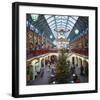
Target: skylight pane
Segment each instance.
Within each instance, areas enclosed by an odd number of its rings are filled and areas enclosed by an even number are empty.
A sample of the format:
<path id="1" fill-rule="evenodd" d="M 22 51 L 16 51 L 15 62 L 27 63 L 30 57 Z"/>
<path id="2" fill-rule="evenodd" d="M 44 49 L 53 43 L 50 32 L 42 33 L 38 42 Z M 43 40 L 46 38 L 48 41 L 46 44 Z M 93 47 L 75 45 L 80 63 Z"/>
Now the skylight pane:
<path id="1" fill-rule="evenodd" d="M 49 23 L 55 19 L 52 17 L 48 19 L 47 22 Z"/>
<path id="2" fill-rule="evenodd" d="M 61 26 L 61 23 L 57 23 L 57 26 Z"/>
<path id="3" fill-rule="evenodd" d="M 74 23 L 77 21 L 71 17 L 68 19 Z"/>
<path id="4" fill-rule="evenodd" d="M 65 19 L 67 17 L 63 16 L 62 15 L 62 19 Z"/>
<path id="5" fill-rule="evenodd" d="M 62 20 L 62 22 L 67 23 L 67 20 Z"/>
<path id="6" fill-rule="evenodd" d="M 61 24 L 66 25 L 66 23 L 61 21 L 57 23 L 57 25 Z"/>
<path id="7" fill-rule="evenodd" d="M 68 19 L 68 16 L 64 16 L 63 18 Z"/>
<path id="8" fill-rule="evenodd" d="M 71 26 L 75 26 L 74 25 L 72 22 L 68 21 L 68 22 Z"/>
<path id="9" fill-rule="evenodd" d="M 63 26 L 66 26 L 66 23 L 62 23 Z"/>
<path id="10" fill-rule="evenodd" d="M 58 18 L 61 18 L 61 16 L 55 16 L 56 20 Z"/>
<path id="11" fill-rule="evenodd" d="M 62 28 L 66 28 L 63 26 L 58 26 L 56 27 L 61 29 Z"/>
<path id="12" fill-rule="evenodd" d="M 51 15 L 45 15 L 46 20 L 47 19 L 51 17 Z"/>
<path id="13" fill-rule="evenodd" d="M 66 30 L 69 29 L 71 30 L 66 33 L 65 34 L 67 38 L 68 36 L 70 33 L 70 32 L 73 28 L 78 18 L 77 16 L 61 16 L 57 15 L 59 16 L 51 15 L 45 15 L 45 19 L 46 19 L 49 26 L 51 30 L 55 37 L 56 39 L 57 35 L 57 33 L 54 29 L 58 28 L 57 29 L 59 30 L 62 29 Z"/>
<path id="14" fill-rule="evenodd" d="M 56 20 L 57 23 L 61 22 L 61 20 Z"/>
<path id="15" fill-rule="evenodd" d="M 59 18 L 55 18 L 59 20 L 60 18 L 61 20 L 61 17 L 57 17 Z"/>
<path id="16" fill-rule="evenodd" d="M 71 29 L 72 29 L 72 25 L 71 27 L 70 24 L 67 24 L 67 26 Z"/>
<path id="17" fill-rule="evenodd" d="M 67 26 L 64 27 L 67 29 L 73 29 L 71 27 Z"/>
<path id="18" fill-rule="evenodd" d="M 54 22 L 56 21 L 51 21 L 49 24 L 50 26 L 56 23 Z"/>
<path id="19" fill-rule="evenodd" d="M 56 26 L 55 22 L 54 24 L 48 26 L 50 26 L 50 28 L 51 28 Z"/>
<path id="20" fill-rule="evenodd" d="M 40 15 L 33 15 L 32 13 L 31 17 L 33 21 L 37 21 L 38 20 L 38 16 Z"/>
<path id="21" fill-rule="evenodd" d="M 55 29 L 52 29 L 52 30 L 53 34 L 56 39 L 57 37 L 57 32 L 53 30 Z"/>
<path id="22" fill-rule="evenodd" d="M 71 17 L 76 20 L 79 18 L 76 16 Z"/>

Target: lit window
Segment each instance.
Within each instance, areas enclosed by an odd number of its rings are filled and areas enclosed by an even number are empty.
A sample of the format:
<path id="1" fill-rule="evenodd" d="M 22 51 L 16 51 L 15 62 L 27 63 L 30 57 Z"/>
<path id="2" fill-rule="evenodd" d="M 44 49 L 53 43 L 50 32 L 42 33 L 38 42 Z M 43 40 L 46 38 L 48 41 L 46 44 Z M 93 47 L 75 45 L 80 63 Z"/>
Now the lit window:
<path id="1" fill-rule="evenodd" d="M 31 17 L 33 21 L 37 21 L 39 15 L 31 15 Z"/>

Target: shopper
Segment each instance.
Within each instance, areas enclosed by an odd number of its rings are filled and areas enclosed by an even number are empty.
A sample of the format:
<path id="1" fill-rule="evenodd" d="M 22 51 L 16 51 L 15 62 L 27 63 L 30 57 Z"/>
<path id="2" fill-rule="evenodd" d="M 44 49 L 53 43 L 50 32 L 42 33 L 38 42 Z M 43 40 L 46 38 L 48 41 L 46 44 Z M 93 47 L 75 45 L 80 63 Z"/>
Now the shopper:
<path id="1" fill-rule="evenodd" d="M 41 67 L 40 72 L 40 77 L 42 78 L 44 74 L 44 67 Z"/>

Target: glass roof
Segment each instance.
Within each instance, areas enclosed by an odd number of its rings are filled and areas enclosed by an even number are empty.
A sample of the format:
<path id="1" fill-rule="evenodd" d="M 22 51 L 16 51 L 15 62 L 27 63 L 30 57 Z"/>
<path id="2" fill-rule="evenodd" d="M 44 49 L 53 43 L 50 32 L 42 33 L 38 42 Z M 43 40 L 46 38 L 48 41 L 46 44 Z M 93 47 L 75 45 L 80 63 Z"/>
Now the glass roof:
<path id="1" fill-rule="evenodd" d="M 58 35 L 61 31 L 61 34 L 63 31 L 63 35 L 66 37 L 64 38 L 67 38 L 73 28 L 75 24 L 78 19 L 78 16 L 66 16 L 52 15 L 45 15 L 45 18 L 51 30 L 55 37 L 56 39 Z"/>

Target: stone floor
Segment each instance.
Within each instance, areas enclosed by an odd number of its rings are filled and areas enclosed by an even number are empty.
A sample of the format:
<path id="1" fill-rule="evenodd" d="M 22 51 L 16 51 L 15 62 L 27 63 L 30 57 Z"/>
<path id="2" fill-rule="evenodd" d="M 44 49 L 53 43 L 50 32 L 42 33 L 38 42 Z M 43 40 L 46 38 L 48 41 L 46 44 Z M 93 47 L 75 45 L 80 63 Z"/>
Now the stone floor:
<path id="1" fill-rule="evenodd" d="M 44 69 L 44 73 L 42 77 L 41 77 L 40 73 L 35 80 L 29 82 L 29 85 L 36 85 L 49 84 L 49 78 L 52 74 L 51 68 L 50 70 L 48 67 L 45 67 Z"/>
<path id="2" fill-rule="evenodd" d="M 36 79 L 28 82 L 27 85 L 41 85 L 45 84 L 43 85 L 49 84 L 50 77 L 53 76 L 52 70 L 50 68 L 46 67 L 44 69 L 44 73 L 42 77 L 41 76 L 40 74 L 38 75 Z M 84 83 L 88 82 L 88 78 L 87 77 L 83 75 L 79 75 L 78 77 L 80 81 L 80 83 Z M 71 73 L 70 76 L 68 80 L 70 81 L 67 83 L 73 83 L 73 75 Z"/>

